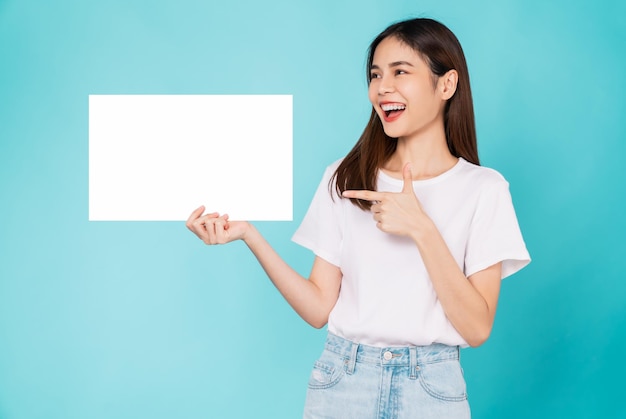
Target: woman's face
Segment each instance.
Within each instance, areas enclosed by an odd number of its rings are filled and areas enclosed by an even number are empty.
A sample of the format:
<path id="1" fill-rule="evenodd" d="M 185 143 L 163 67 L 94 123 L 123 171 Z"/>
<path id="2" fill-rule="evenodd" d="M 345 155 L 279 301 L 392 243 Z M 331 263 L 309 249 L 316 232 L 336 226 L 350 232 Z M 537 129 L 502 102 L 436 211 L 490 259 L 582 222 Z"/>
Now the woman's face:
<path id="1" fill-rule="evenodd" d="M 417 52 L 407 45 L 394 37 L 387 37 L 377 47 L 374 53 L 370 77 L 369 98 L 374 108 L 382 122 L 385 133 L 392 138 L 411 137 L 425 133 L 439 124 L 443 125 L 443 111 L 445 103 L 440 93 L 439 82 L 435 80 L 428 65 Z"/>

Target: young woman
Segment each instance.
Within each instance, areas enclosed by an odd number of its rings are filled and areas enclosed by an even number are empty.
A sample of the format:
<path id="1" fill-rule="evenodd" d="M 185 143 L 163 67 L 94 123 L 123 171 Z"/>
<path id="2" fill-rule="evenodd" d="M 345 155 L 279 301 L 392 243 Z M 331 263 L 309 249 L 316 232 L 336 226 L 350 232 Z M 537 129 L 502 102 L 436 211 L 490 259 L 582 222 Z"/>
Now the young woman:
<path id="1" fill-rule="evenodd" d="M 361 137 L 346 157 L 328 167 L 304 220 L 292 239 L 316 254 L 308 280 L 287 265 L 249 222 L 229 220 L 228 215 L 205 214 L 202 206 L 192 213 L 186 226 L 207 244 L 220 244 L 241 239 L 247 244 L 279 291 L 304 320 L 319 329 L 328 323 L 328 336 L 324 350 L 311 373 L 304 415 L 308 418 L 462 418 L 470 417 L 464 378 L 459 362 L 459 347 L 477 346 L 486 341 L 493 325 L 501 279 L 518 271 L 530 261 L 517 221 L 506 180 L 496 171 L 479 166 L 469 75 L 461 47 L 455 36 L 442 24 L 430 19 L 413 19 L 390 25 L 370 45 L 367 67 L 372 115 Z"/>

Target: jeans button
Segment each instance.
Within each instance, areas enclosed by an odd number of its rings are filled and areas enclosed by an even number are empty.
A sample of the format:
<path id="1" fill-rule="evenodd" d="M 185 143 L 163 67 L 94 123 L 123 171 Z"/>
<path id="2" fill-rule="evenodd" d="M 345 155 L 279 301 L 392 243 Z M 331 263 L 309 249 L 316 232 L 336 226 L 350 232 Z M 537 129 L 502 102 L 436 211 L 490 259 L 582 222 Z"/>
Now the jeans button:
<path id="1" fill-rule="evenodd" d="M 384 351 L 383 357 L 384 359 L 388 361 L 388 360 L 392 359 L 393 356 L 391 352 L 390 351 L 386 351 L 385 353 Z"/>

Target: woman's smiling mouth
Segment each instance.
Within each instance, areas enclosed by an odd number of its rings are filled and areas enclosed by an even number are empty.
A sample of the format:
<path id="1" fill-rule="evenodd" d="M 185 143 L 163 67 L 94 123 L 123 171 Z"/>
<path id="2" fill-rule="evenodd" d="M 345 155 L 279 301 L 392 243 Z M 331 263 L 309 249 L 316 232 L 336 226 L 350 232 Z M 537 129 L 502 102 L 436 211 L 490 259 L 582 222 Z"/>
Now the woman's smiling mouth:
<path id="1" fill-rule="evenodd" d="M 386 122 L 391 122 L 397 119 L 402 113 L 406 109 L 406 105 L 399 103 L 383 103 L 379 105 L 384 113 L 384 118 Z"/>

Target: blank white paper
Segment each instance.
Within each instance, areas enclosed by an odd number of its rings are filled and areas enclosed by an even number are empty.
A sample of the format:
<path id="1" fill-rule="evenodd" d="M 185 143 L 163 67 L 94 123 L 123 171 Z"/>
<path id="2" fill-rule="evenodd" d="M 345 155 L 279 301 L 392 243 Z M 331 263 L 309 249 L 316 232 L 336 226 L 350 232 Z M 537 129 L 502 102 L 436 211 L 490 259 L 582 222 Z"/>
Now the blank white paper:
<path id="1" fill-rule="evenodd" d="M 141 221 L 186 220 L 191 212 L 202 204 L 208 212 L 228 213 L 231 220 L 292 220 L 292 95 L 89 95 L 89 221 Z"/>

